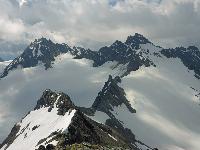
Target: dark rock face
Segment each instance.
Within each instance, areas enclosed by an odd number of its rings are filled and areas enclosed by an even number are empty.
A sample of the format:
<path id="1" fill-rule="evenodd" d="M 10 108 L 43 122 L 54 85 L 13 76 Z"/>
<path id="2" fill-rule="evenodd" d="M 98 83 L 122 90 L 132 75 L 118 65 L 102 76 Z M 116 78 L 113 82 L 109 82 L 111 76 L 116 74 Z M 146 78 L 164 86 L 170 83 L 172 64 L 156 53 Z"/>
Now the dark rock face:
<path id="1" fill-rule="evenodd" d="M 96 144 L 100 143 L 100 138 L 98 134 L 95 130 L 94 128 L 95 128 L 84 116 L 81 112 L 77 111 L 71 121 L 71 123 L 68 128 L 68 132 L 65 138 L 66 145 L 70 145 L 74 143 L 79 143 L 86 142 L 92 144 Z"/>
<path id="2" fill-rule="evenodd" d="M 125 43 L 128 45 L 130 45 L 132 48 L 139 49 L 140 44 L 144 44 L 151 43 L 148 39 L 143 36 L 143 35 L 137 33 L 133 36 L 128 36 L 128 37 Z"/>
<path id="3" fill-rule="evenodd" d="M 180 47 L 178 47 L 174 49 L 164 49 L 160 52 L 168 58 L 180 58 L 183 63 L 189 70 L 193 70 L 195 72 L 195 76 L 199 79 L 200 79 L 200 51 L 197 47 L 193 46 L 189 46 L 188 48 Z"/>
<path id="4" fill-rule="evenodd" d="M 79 143 L 77 144 L 84 143 L 89 143 L 92 145 L 112 146 L 123 147 L 130 149 L 132 149 L 133 148 L 131 144 L 129 144 L 126 138 L 122 135 L 116 131 L 106 125 L 100 124 L 92 120 L 87 117 L 81 112 L 78 109 L 77 111 L 72 119 L 72 120 L 68 128 L 68 131 L 58 136 L 60 142 L 59 142 L 57 147 L 61 147 L 63 148 L 67 146 L 67 145 L 71 145 L 75 143 Z M 115 139 L 111 137 L 111 136 L 115 137 Z M 135 147 L 134 150 L 136 150 Z"/>
<path id="5" fill-rule="evenodd" d="M 76 108 L 75 107 L 75 106 L 71 100 L 69 96 L 64 93 L 60 92 L 62 93 L 56 93 L 48 89 L 44 91 L 42 96 L 37 102 L 37 104 L 35 108 L 34 109 L 34 110 L 39 109 L 43 107 L 47 107 L 49 108 L 48 111 L 50 112 L 54 107 L 58 108 L 58 115 L 65 115 L 66 112 L 68 112 L 68 110 Z"/>
<path id="6" fill-rule="evenodd" d="M 113 107 L 121 106 L 122 104 L 126 104 L 125 105 L 131 113 L 136 113 L 136 110 L 132 108 L 130 104 L 125 95 L 126 95 L 123 88 L 119 87 L 118 84 L 122 80 L 118 76 L 113 79 L 111 75 L 110 75 L 108 80 L 105 84 L 103 88 L 98 94 L 98 95 L 95 100 L 92 106 L 92 109 L 96 111 L 96 110 L 104 112 L 107 114 L 111 115 L 110 112 L 111 111 L 113 111 Z"/>
<path id="7" fill-rule="evenodd" d="M 56 150 L 54 145 L 50 144 L 49 143 L 46 147 L 42 145 L 41 144 L 37 150 Z"/>
<path id="8" fill-rule="evenodd" d="M 98 52 L 97 51 L 93 51 L 89 49 L 85 49 L 81 47 L 73 47 L 73 51 L 72 49 L 71 53 L 74 57 L 76 59 L 80 59 L 85 58 L 91 60 L 98 60 Z"/>
<path id="9" fill-rule="evenodd" d="M 46 150 L 45 146 L 41 145 L 40 145 L 38 149 L 39 150 Z"/>

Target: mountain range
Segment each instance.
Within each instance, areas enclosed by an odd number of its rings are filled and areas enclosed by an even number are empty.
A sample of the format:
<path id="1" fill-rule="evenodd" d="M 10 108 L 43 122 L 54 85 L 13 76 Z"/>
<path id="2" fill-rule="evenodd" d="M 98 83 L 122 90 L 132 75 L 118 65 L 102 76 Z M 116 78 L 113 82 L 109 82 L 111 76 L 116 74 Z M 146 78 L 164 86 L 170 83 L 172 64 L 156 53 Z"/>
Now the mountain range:
<path id="1" fill-rule="evenodd" d="M 98 51 L 94 51 L 80 47 L 72 47 L 66 44 L 59 44 L 45 38 L 37 39 L 28 46 L 21 55 L 15 58 L 10 64 L 6 66 L 1 75 L 1 82 L 5 82 L 14 76 L 14 73 L 29 69 L 30 70 L 39 67 L 43 67 L 43 76 L 48 72 L 55 68 L 59 68 L 59 58 L 67 62 L 77 62 L 85 66 L 84 61 L 89 61 L 90 65 L 86 67 L 92 70 L 97 69 L 97 74 L 103 70 L 106 74 L 101 89 L 95 89 L 95 93 L 88 93 L 95 95 L 90 106 L 81 106 L 80 102 L 82 97 L 85 93 L 81 94 L 75 104 L 68 95 L 62 92 L 55 92 L 51 90 L 45 90 L 37 102 L 35 108 L 31 111 L 19 122 L 13 127 L 10 133 L 0 146 L 0 150 L 11 150 L 36 149 L 40 150 L 51 149 L 63 149 L 77 147 L 84 149 L 131 149 L 135 150 L 160 149 L 162 150 L 175 149 L 174 147 L 196 150 L 198 146 L 195 141 L 200 138 L 195 134 L 199 133 L 198 124 L 200 123 L 198 118 L 200 114 L 199 106 L 200 94 L 200 51 L 196 46 L 183 47 L 179 47 L 167 49 L 155 45 L 143 35 L 137 33 L 132 36 L 128 36 L 125 42 L 116 41 L 109 46 L 102 47 Z M 64 76 L 66 72 L 70 74 L 74 68 L 64 67 L 61 70 L 63 84 L 70 86 Z M 190 140 L 182 139 L 181 135 L 188 137 L 198 137 Z M 95 77 L 95 84 L 99 83 L 98 77 Z M 63 69 L 68 71 L 62 73 Z M 83 103 L 88 103 L 86 99 Z M 89 86 L 93 84 L 87 83 Z M 169 133 L 173 131 L 176 133 Z M 41 87 L 49 88 L 44 86 Z"/>

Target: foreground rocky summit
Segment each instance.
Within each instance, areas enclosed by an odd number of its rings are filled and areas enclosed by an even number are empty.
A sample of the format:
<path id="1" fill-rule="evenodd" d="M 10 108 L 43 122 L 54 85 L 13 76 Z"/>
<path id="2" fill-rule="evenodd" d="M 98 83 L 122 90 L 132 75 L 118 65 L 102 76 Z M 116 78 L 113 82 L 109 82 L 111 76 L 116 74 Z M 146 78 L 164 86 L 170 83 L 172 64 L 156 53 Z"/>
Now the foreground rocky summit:
<path id="1" fill-rule="evenodd" d="M 88 147 L 88 149 L 108 149 L 112 148 L 123 149 L 136 149 L 128 142 L 126 137 L 125 137 L 115 130 L 108 126 L 98 123 L 94 121 L 89 118 L 84 114 L 74 105 L 69 96 L 63 93 L 57 93 L 50 90 L 46 90 L 38 101 L 36 106 L 33 111 L 29 112 L 20 122 L 15 125 L 8 136 L 5 140 L 1 145 L 1 150 L 23 150 L 27 149 L 32 150 L 36 149 L 40 150 L 45 149 L 54 149 L 63 150 L 69 147 L 73 147 L 73 144 L 77 143 L 83 147 Z"/>

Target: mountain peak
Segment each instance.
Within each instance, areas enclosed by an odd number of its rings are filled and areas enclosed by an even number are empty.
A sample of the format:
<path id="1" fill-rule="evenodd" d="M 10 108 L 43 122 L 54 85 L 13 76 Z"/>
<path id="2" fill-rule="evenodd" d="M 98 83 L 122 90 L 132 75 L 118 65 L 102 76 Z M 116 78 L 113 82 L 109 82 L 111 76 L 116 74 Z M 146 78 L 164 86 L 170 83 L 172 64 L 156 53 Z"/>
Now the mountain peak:
<path id="1" fill-rule="evenodd" d="M 44 91 L 42 96 L 41 97 L 37 102 L 37 104 L 35 108 L 33 109 L 36 110 L 44 107 L 48 107 L 48 109 L 49 113 L 52 109 L 57 108 L 58 113 L 56 114 L 61 115 L 65 115 L 66 112 L 70 109 L 74 109 L 75 107 L 75 106 L 71 100 L 69 96 L 64 93 L 60 92 L 57 93 L 52 91 L 49 89 L 48 89 Z"/>
<path id="2" fill-rule="evenodd" d="M 115 47 L 119 45 L 122 45 L 123 43 L 121 41 L 117 40 L 111 45 L 111 47 Z"/>
<path id="3" fill-rule="evenodd" d="M 124 104 L 128 109 L 131 113 L 135 113 L 136 111 L 136 110 L 132 108 L 129 102 L 126 98 L 125 95 L 126 95 L 123 89 L 124 88 L 119 87 L 118 84 L 119 83 L 121 82 L 121 78 L 118 76 L 117 75 L 114 79 L 110 74 L 107 83 L 106 81 L 103 88 L 98 94 L 98 95 L 95 100 L 95 101 L 92 106 L 93 111 L 94 110 L 97 110 L 102 111 L 108 114 L 110 114 L 110 111 L 113 111 L 113 108 L 121 105 Z"/>
<path id="4" fill-rule="evenodd" d="M 125 43 L 129 45 L 135 44 L 134 45 L 144 44 L 151 43 L 147 38 L 142 35 L 138 33 L 134 33 L 136 34 L 132 36 L 133 35 L 128 36 L 126 42 Z"/>
<path id="5" fill-rule="evenodd" d="M 44 43 L 51 42 L 52 44 L 52 41 L 51 40 L 44 37 L 40 37 L 42 38 L 35 39 L 33 43 L 37 44 L 40 43 Z"/>
<path id="6" fill-rule="evenodd" d="M 17 57 L 7 66 L 6 67 L 3 72 L 0 76 L 0 78 L 7 76 L 9 71 L 15 69 L 19 66 L 20 66 L 23 68 L 33 67 L 37 66 L 41 61 L 44 65 L 46 70 L 47 69 L 52 67 L 52 62 L 55 61 L 55 57 L 56 57 L 61 54 L 67 53 L 72 51 L 72 49 L 66 44 L 61 44 L 53 43 L 52 41 L 42 37 L 43 38 L 37 39 L 28 46 L 21 55 Z"/>

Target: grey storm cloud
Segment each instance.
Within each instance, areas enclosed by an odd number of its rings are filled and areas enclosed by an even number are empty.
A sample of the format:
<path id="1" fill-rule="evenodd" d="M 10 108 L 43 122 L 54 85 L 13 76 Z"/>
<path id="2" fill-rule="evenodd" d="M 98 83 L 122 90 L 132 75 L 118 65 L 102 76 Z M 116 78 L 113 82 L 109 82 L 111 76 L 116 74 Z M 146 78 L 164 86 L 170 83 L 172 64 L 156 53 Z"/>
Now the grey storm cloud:
<path id="1" fill-rule="evenodd" d="M 57 1 L 49 0 L 7 0 L 9 1 L 0 0 L 0 39 L 13 45 L 13 43 L 27 44 L 36 38 L 39 38 L 43 36 L 51 39 L 57 42 L 65 42 L 69 44 L 82 46 L 93 49 L 97 49 L 101 46 L 109 44 L 116 40 L 124 40 L 127 36 L 136 32 L 143 34 L 152 40 L 156 44 L 165 47 L 196 45 L 199 46 L 199 41 L 200 37 L 199 33 L 200 29 L 199 25 L 200 23 L 200 2 L 197 0 L 161 0 L 88 0 L 61 0 Z M 0 55 L 10 50 L 8 49 L 0 50 Z M 16 50 L 16 55 L 17 55 L 21 49 Z"/>

